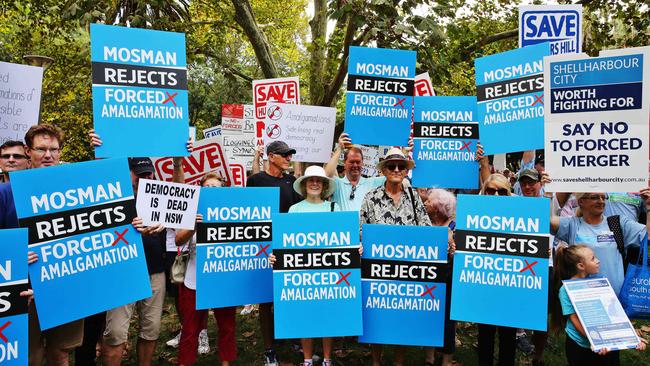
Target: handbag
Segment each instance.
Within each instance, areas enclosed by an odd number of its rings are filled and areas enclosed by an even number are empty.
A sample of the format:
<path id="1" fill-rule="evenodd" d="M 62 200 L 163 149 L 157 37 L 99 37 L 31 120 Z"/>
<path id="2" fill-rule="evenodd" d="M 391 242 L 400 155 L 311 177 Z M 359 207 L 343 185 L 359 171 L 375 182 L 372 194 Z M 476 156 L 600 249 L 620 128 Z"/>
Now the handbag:
<path id="1" fill-rule="evenodd" d="M 621 304 L 629 318 L 638 319 L 650 319 L 650 270 L 648 267 L 647 253 L 648 249 L 648 236 L 646 235 L 640 246 L 640 261 L 628 264 L 627 270 L 623 284 L 619 296 Z"/>
<path id="2" fill-rule="evenodd" d="M 173 263 L 171 267 L 170 276 L 170 282 L 174 284 L 180 284 L 184 282 L 185 276 L 186 271 L 189 260 L 189 251 L 184 251 L 178 248 L 178 252 Z M 183 248 L 187 247 L 187 243 Z"/>

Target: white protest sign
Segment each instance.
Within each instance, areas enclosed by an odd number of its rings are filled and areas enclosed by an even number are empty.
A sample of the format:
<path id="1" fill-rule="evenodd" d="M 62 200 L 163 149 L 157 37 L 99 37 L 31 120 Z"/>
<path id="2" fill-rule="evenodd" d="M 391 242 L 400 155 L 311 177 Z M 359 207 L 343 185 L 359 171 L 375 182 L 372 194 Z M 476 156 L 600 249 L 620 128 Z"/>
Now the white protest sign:
<path id="1" fill-rule="evenodd" d="M 546 42 L 550 42 L 551 54 L 582 53 L 582 5 L 528 5 L 519 7 L 519 47 L 524 47 L 530 45 Z"/>
<path id="2" fill-rule="evenodd" d="M 554 181 L 545 189 L 551 192 L 635 192 L 647 184 L 648 175 L 646 170 L 649 156 L 648 139 L 648 118 L 650 111 L 650 99 L 646 97 L 650 92 L 650 46 L 628 50 L 611 50 L 603 53 L 598 57 L 591 58 L 584 54 L 551 56 L 544 59 L 545 87 L 544 95 L 545 105 L 545 167 Z"/>
<path id="3" fill-rule="evenodd" d="M 227 130 L 231 134 L 235 134 L 242 133 L 244 122 L 244 105 L 240 104 L 222 104 L 222 118 L 221 122 L 222 132 L 226 132 Z"/>
<path id="4" fill-rule="evenodd" d="M 0 145 L 8 140 L 23 141 L 25 134 L 30 127 L 38 123 L 39 115 L 42 83 L 43 69 L 39 67 L 0 62 Z"/>
<path id="5" fill-rule="evenodd" d="M 223 142 L 221 136 L 200 140 L 195 142 L 193 151 L 189 157 L 183 157 L 182 161 L 186 184 L 198 184 L 201 178 L 208 172 L 214 172 L 220 176 L 226 183 L 232 184 L 232 178 L 228 166 L 228 159 L 223 146 Z M 165 158 L 152 158 L 156 175 L 161 181 L 173 182 L 173 160 L 170 156 Z"/>
<path id="6" fill-rule="evenodd" d="M 190 126 L 189 129 L 189 137 L 192 141 L 196 141 L 196 127 L 194 126 Z"/>
<path id="7" fill-rule="evenodd" d="M 363 153 L 363 164 L 361 172 L 364 176 L 368 177 L 372 177 L 377 176 L 379 172 L 376 170 L 376 166 L 378 163 L 380 158 L 379 149 L 378 147 L 371 146 L 359 145 Z"/>
<path id="8" fill-rule="evenodd" d="M 254 112 L 255 124 L 257 138 L 257 145 L 263 145 L 265 140 L 263 137 L 265 128 L 265 120 L 267 116 L 267 107 L 268 103 L 272 102 L 288 104 L 300 104 L 300 100 L 299 77 L 289 77 L 287 78 L 281 78 L 257 80 L 253 80 L 252 84 L 253 86 Z"/>
<path id="9" fill-rule="evenodd" d="M 209 128 L 203 130 L 203 134 L 205 139 L 206 139 L 223 135 L 222 134 L 222 129 L 220 125 L 217 126 Z"/>
<path id="10" fill-rule="evenodd" d="M 635 348 L 640 342 L 636 332 L 619 301 L 607 278 L 584 279 L 563 281 L 563 285 L 581 323 L 591 346 L 592 351 L 597 352 L 602 349 L 607 349 L 611 351 Z"/>
<path id="11" fill-rule="evenodd" d="M 229 164 L 236 163 L 244 166 L 246 170 L 252 170 L 252 161 L 255 153 L 256 145 L 256 139 L 255 135 L 249 134 L 232 134 L 224 132 L 222 136 L 223 144 L 226 153 L 229 158 Z"/>
<path id="12" fill-rule="evenodd" d="M 326 163 L 330 158 L 336 120 L 336 108 L 289 104 L 268 103 L 268 112 L 265 123 L 266 127 L 263 134 L 264 144 L 267 145 L 274 141 L 283 141 L 297 151 L 292 160 L 300 162 L 315 162 Z"/>
<path id="13" fill-rule="evenodd" d="M 200 190 L 200 187 L 191 185 L 144 179 L 140 179 L 138 186 L 138 193 L 136 201 L 136 209 L 145 226 L 161 225 L 166 228 L 194 230 Z"/>
<path id="14" fill-rule="evenodd" d="M 254 106 L 246 104 L 244 107 L 244 120 L 242 126 L 242 132 L 246 134 L 256 134 L 256 128 L 254 112 Z"/>
<path id="15" fill-rule="evenodd" d="M 435 96 L 435 92 L 432 86 L 432 83 L 429 75 L 426 71 L 425 73 L 419 74 L 415 76 L 414 91 L 415 89 L 415 96 Z"/>

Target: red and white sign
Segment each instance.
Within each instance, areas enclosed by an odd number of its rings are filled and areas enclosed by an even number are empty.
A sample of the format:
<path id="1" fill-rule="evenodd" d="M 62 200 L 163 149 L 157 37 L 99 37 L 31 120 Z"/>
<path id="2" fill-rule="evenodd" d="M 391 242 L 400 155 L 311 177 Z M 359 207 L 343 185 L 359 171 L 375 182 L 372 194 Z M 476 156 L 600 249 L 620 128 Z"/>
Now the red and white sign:
<path id="1" fill-rule="evenodd" d="M 263 144 L 262 134 L 265 128 L 264 123 L 267 113 L 267 103 L 272 102 L 291 104 L 300 104 L 299 77 L 290 77 L 288 78 L 281 78 L 257 80 L 253 80 L 253 91 L 254 105 L 256 124 L 256 129 L 258 140 L 257 142 L 258 146 Z"/>
<path id="2" fill-rule="evenodd" d="M 241 133 L 244 126 L 244 104 L 222 104 L 222 116 L 221 125 L 222 131 L 231 131 L 235 133 Z"/>
<path id="3" fill-rule="evenodd" d="M 435 96 L 435 92 L 434 92 L 429 74 L 426 72 L 415 76 L 415 81 L 414 87 L 415 91 L 415 96 Z"/>
<path id="4" fill-rule="evenodd" d="M 246 171 L 245 167 L 241 164 L 237 163 L 232 163 L 232 161 L 229 165 L 230 175 L 232 179 L 230 186 L 237 187 L 245 187 L 246 182 L 247 178 Z"/>
<path id="5" fill-rule="evenodd" d="M 213 137 L 213 138 L 197 141 L 194 146 L 194 150 L 190 156 L 183 158 L 183 166 L 186 184 L 198 184 L 201 178 L 208 172 L 215 172 L 229 185 L 233 183 L 232 177 L 228 168 L 228 160 L 224 150 L 221 137 Z M 173 181 L 173 161 L 171 157 L 154 159 L 154 164 L 156 175 L 160 180 L 169 182 Z"/>

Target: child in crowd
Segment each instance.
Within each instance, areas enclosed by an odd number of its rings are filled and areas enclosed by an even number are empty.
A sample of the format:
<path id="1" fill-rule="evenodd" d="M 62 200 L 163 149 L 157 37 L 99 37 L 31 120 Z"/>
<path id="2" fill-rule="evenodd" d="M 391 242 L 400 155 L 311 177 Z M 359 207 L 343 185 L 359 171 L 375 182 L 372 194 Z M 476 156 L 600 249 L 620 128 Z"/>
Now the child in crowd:
<path id="1" fill-rule="evenodd" d="M 552 328 L 557 333 L 561 327 L 565 325 L 566 336 L 565 349 L 567 360 L 569 366 L 580 366 L 584 365 L 597 366 L 616 366 L 620 364 L 618 351 L 609 351 L 603 348 L 596 353 L 591 350 L 589 341 L 566 291 L 561 281 L 569 279 L 583 279 L 598 273 L 600 269 L 600 262 L 588 245 L 578 244 L 570 246 L 560 246 L 556 251 L 555 258 L 556 288 L 559 288 L 558 297 L 554 303 L 552 314 Z M 643 350 L 647 347 L 643 340 L 636 349 Z"/>

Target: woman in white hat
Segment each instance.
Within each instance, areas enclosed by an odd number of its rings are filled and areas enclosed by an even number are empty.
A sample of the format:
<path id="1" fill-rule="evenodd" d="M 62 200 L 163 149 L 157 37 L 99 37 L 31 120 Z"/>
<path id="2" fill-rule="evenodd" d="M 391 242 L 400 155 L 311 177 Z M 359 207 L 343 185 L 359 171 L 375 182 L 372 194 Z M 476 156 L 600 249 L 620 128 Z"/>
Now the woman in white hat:
<path id="1" fill-rule="evenodd" d="M 313 166 L 307 168 L 304 175 L 296 180 L 293 185 L 295 191 L 305 198 L 304 200 L 291 206 L 288 213 L 309 212 L 321 212 L 340 211 L 338 204 L 327 200 L 334 192 L 336 188 L 336 181 L 332 178 L 327 177 L 324 169 L 320 166 Z M 313 350 L 313 338 L 301 338 L 301 345 L 303 350 L 304 360 L 301 366 L 312 366 Z M 333 338 L 326 336 L 323 340 L 323 349 L 324 357 L 322 366 L 332 366 L 331 358 Z M 270 264 L 274 264 L 276 259 L 272 253 L 269 257 Z"/>

